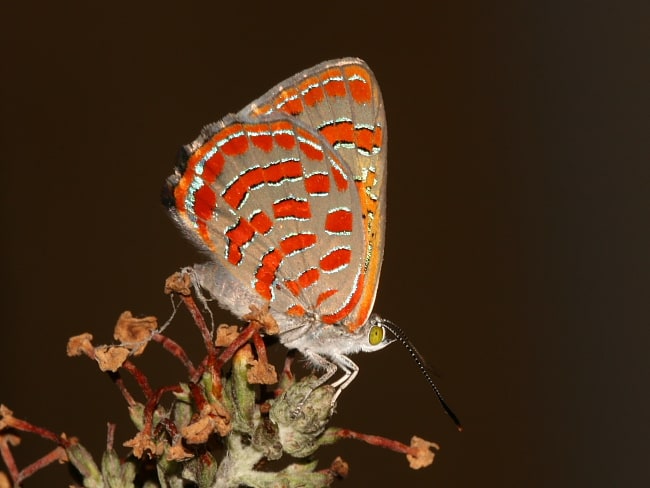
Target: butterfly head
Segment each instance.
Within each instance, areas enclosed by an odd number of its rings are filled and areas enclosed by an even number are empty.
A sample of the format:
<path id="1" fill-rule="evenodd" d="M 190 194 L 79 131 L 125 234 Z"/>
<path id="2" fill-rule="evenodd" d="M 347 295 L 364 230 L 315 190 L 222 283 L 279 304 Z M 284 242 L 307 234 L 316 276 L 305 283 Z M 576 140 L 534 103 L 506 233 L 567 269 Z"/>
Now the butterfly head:
<path id="1" fill-rule="evenodd" d="M 359 332 L 363 335 L 361 350 L 365 352 L 371 352 L 382 349 L 394 341 L 395 339 L 388 334 L 389 330 L 386 326 L 388 322 L 376 314 L 372 314 Z"/>

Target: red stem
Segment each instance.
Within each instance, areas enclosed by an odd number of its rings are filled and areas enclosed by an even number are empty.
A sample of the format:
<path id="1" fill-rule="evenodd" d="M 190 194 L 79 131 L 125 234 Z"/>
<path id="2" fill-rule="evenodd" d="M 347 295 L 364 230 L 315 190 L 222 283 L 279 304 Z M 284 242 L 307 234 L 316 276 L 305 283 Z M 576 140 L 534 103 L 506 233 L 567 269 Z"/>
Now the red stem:
<path id="1" fill-rule="evenodd" d="M 0 435 L 0 454 L 8 470 L 11 477 L 15 485 L 20 474 L 14 458 L 9 445 L 9 435 Z"/>
<path id="2" fill-rule="evenodd" d="M 123 378 L 119 375 L 119 371 L 115 373 L 110 373 L 111 378 L 122 394 L 126 401 L 128 405 L 132 407 L 137 403 L 126 387 Z"/>
<path id="3" fill-rule="evenodd" d="M 13 417 L 5 418 L 6 425 L 17 430 L 34 434 L 58 444 L 60 444 L 66 447 L 69 445 L 69 441 L 62 438 L 53 432 L 41 427 L 36 426 L 26 421 Z"/>
<path id="4" fill-rule="evenodd" d="M 282 372 L 282 375 L 274 392 L 275 397 L 278 397 L 287 387 L 293 383 L 294 379 L 294 375 L 291 370 L 292 365 L 295 358 L 295 355 L 289 350 L 285 359 Z"/>
<path id="5" fill-rule="evenodd" d="M 116 428 L 116 424 L 112 423 L 108 422 L 110 423 L 107 423 L 107 451 L 109 451 L 113 449 L 114 443 L 114 436 Z"/>
<path id="6" fill-rule="evenodd" d="M 153 391 L 149 384 L 148 380 L 142 371 L 133 364 L 130 360 L 126 360 L 123 364 L 122 367 L 128 371 L 134 378 L 142 390 L 146 398 L 149 399 L 153 395 Z"/>
<path id="7" fill-rule="evenodd" d="M 181 297 L 193 318 L 202 335 L 206 349 L 209 355 L 213 355 L 215 347 L 212 340 L 212 335 L 199 309 L 191 296 L 185 296 L 181 295 Z"/>
<path id="8" fill-rule="evenodd" d="M 22 481 L 48 465 L 56 461 L 67 461 L 67 456 L 64 448 L 71 444 L 70 440 L 51 431 L 15 417 L 9 415 L 4 417 L 5 426 L 23 432 L 32 433 L 57 444 L 57 447 L 47 454 L 21 470 L 18 469 L 15 459 L 11 451 L 10 440 L 10 434 L 4 435 L 0 435 L 0 454 L 16 486 L 19 486 Z"/>
<path id="9" fill-rule="evenodd" d="M 194 401 L 197 407 L 197 412 L 201 412 L 208 403 L 207 399 L 205 397 L 201 388 L 195 383 L 191 383 L 189 386 Z"/>
<path id="10" fill-rule="evenodd" d="M 295 358 L 295 356 L 289 352 L 286 357 L 284 362 L 282 374 L 289 380 L 293 380 L 294 376 L 291 370 L 292 365 Z"/>
<path id="11" fill-rule="evenodd" d="M 64 447 L 58 446 L 50 452 L 31 464 L 27 466 L 22 470 L 20 472 L 18 476 L 14 481 L 16 486 L 19 486 L 23 481 L 31 476 L 38 471 L 55 462 L 64 462 L 68 460 Z"/>
<path id="12" fill-rule="evenodd" d="M 171 385 L 159 389 L 152 393 L 150 397 L 148 397 L 144 412 L 144 423 L 142 433 L 148 436 L 151 436 L 153 429 L 153 421 L 154 413 L 163 395 L 168 392 L 173 392 L 182 393 L 182 388 L 178 385 Z"/>
<path id="13" fill-rule="evenodd" d="M 184 349 L 180 345 L 170 338 L 159 333 L 153 334 L 152 339 L 162 345 L 165 350 L 166 350 L 179 360 L 186 368 L 190 377 L 194 377 L 196 370 Z"/>
<path id="14" fill-rule="evenodd" d="M 348 429 L 339 429 L 336 435 L 341 438 L 347 438 L 360 440 L 369 444 L 372 445 L 389 449 L 396 452 L 407 454 L 412 454 L 412 448 L 398 441 L 379 436 L 359 433 Z"/>
<path id="15" fill-rule="evenodd" d="M 214 359 L 211 361 L 209 356 L 205 356 L 194 372 L 194 375 L 190 376 L 190 382 L 198 382 L 208 366 L 208 364 L 212 364 L 214 361 Z"/>
<path id="16" fill-rule="evenodd" d="M 214 366 L 215 370 L 219 373 L 222 366 L 233 357 L 236 351 L 242 347 L 245 343 L 249 341 L 254 334 L 259 330 L 260 326 L 257 322 L 253 321 L 247 327 L 242 330 L 234 341 L 224 350 L 220 354 Z"/>
<path id="17" fill-rule="evenodd" d="M 258 359 L 260 363 L 268 363 L 267 353 L 265 344 L 261 335 L 257 329 L 253 334 L 252 338 L 255 348 L 257 352 Z"/>

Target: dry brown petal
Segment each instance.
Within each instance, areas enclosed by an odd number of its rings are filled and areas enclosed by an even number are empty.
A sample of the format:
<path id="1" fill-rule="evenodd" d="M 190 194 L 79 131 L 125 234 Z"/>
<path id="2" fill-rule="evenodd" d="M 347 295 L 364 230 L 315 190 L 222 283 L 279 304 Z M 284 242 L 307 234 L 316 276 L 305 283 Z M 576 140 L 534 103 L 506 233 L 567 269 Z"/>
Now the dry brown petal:
<path id="1" fill-rule="evenodd" d="M 231 326 L 224 324 L 220 324 L 217 328 L 217 332 L 216 336 L 215 345 L 218 347 L 227 347 L 238 337 L 239 333 L 239 327 L 235 325 Z"/>
<path id="2" fill-rule="evenodd" d="M 221 437 L 226 436 L 232 431 L 232 424 L 231 422 L 232 418 L 230 413 L 223 404 L 214 399 L 210 405 L 210 414 L 214 424 L 214 428 Z"/>
<path id="3" fill-rule="evenodd" d="M 267 401 L 266 401 L 260 405 L 259 406 L 259 410 L 261 415 L 266 415 L 270 412 L 271 408 L 271 404 Z"/>
<path id="4" fill-rule="evenodd" d="M 432 464 L 435 456 L 435 452 L 431 448 L 438 450 L 440 449 L 438 444 L 424 440 L 416 436 L 412 436 L 410 448 L 411 453 L 407 454 L 407 459 L 411 468 L 414 469 L 419 469 L 428 466 Z"/>
<path id="5" fill-rule="evenodd" d="M 1 434 L 0 437 L 0 442 L 15 447 L 21 444 L 21 438 L 17 435 L 13 434 Z M 3 428 L 7 427 L 7 425 L 3 426 L 0 426 L 0 430 Z M 2 423 L 0 420 L 0 424 Z"/>
<path id="6" fill-rule="evenodd" d="M 181 429 L 181 434 L 186 441 L 191 444 L 201 444 L 206 443 L 209 437 L 213 432 L 217 432 L 222 437 L 228 435 L 232 429 L 231 416 L 228 410 L 219 402 L 215 400 L 212 404 L 206 406 L 200 414 L 199 418 L 187 426 Z"/>
<path id="7" fill-rule="evenodd" d="M 78 356 L 84 354 L 90 357 L 93 357 L 94 349 L 92 343 L 93 336 L 88 333 L 84 333 L 79 335 L 71 337 L 68 341 L 67 348 L 67 356 L 70 357 Z"/>
<path id="8" fill-rule="evenodd" d="M 215 420 L 215 429 L 218 434 L 222 437 L 228 436 L 232 430 L 232 426 L 231 422 L 229 418 L 221 417 L 217 417 L 213 420 Z"/>
<path id="9" fill-rule="evenodd" d="M 75 445 L 79 444 L 79 438 L 75 436 L 70 437 L 66 436 L 68 435 L 64 432 L 60 434 L 61 439 L 70 445 Z"/>
<path id="10" fill-rule="evenodd" d="M 137 318 L 133 317 L 130 311 L 126 311 L 121 314 L 114 329 L 114 338 L 119 341 L 123 345 L 132 349 L 134 355 L 138 355 L 142 354 L 151 335 L 157 328 L 157 319 L 152 316 Z"/>
<path id="11" fill-rule="evenodd" d="M 133 449 L 133 454 L 138 458 L 142 458 L 145 453 L 150 453 L 156 456 L 162 455 L 164 447 L 161 443 L 157 444 L 152 440 L 150 436 L 146 435 L 139 431 L 134 438 L 123 443 L 124 447 L 129 447 Z"/>
<path id="12" fill-rule="evenodd" d="M 194 457 L 194 453 L 183 446 L 182 442 L 178 442 L 178 443 L 170 447 L 168 451 L 167 458 L 168 461 L 181 461 L 185 460 L 190 459 Z"/>
<path id="13" fill-rule="evenodd" d="M 330 469 L 335 475 L 341 478 L 346 478 L 349 473 L 349 467 L 348 463 L 344 461 L 341 457 L 336 457 L 331 464 Z"/>
<path id="14" fill-rule="evenodd" d="M 0 488 L 11 488 L 11 484 L 8 476 L 4 472 L 0 471 Z"/>
<path id="15" fill-rule="evenodd" d="M 10 428 L 14 426 L 14 419 L 13 412 L 9 408 L 4 405 L 0 405 L 0 431 L 6 428 Z M 18 445 L 20 442 L 20 438 L 11 434 L 8 434 L 3 436 L 9 444 L 14 445 Z M 13 443 L 14 441 L 18 441 L 14 444 Z"/>
<path id="16" fill-rule="evenodd" d="M 272 365 L 267 362 L 262 362 L 252 359 L 248 363 L 252 366 L 247 372 L 247 380 L 249 384 L 265 384 L 270 385 L 278 382 L 276 370 Z"/>
<path id="17" fill-rule="evenodd" d="M 213 414 L 228 420 L 229 421 L 231 417 L 230 413 L 227 409 L 222 403 L 215 399 L 210 405 L 211 410 Z"/>
<path id="18" fill-rule="evenodd" d="M 193 444 L 205 444 L 212 433 L 214 429 L 214 422 L 212 418 L 208 416 L 203 416 L 196 421 L 181 429 L 181 433 L 188 443 Z"/>
<path id="19" fill-rule="evenodd" d="M 99 346 L 94 350 L 95 358 L 99 365 L 101 372 L 109 371 L 113 372 L 117 371 L 128 357 L 130 352 L 126 347 L 120 346 Z"/>
<path id="20" fill-rule="evenodd" d="M 191 278 L 189 274 L 181 272 L 177 272 L 172 275 L 166 279 L 165 283 L 164 292 L 166 294 L 177 293 L 184 296 L 188 296 L 191 295 Z"/>
<path id="21" fill-rule="evenodd" d="M 243 317 L 244 320 L 251 321 L 255 321 L 261 324 L 264 331 L 267 335 L 276 335 L 280 332 L 278 324 L 269 311 L 269 307 L 259 308 L 251 304 L 250 308 L 251 312 Z"/>
<path id="22" fill-rule="evenodd" d="M 0 416 L 5 417 L 12 417 L 13 415 L 13 411 L 11 410 L 3 404 L 0 404 Z"/>

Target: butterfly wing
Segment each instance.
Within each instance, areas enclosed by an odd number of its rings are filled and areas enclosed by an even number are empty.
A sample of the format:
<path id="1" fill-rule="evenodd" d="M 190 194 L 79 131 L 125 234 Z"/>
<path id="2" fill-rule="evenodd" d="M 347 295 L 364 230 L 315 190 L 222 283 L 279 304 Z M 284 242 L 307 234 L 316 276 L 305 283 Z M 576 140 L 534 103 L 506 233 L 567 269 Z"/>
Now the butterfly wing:
<path id="1" fill-rule="evenodd" d="M 351 172 L 322 136 L 283 114 L 273 114 L 255 119 L 232 115 L 205 128 L 199 138 L 185 148 L 186 156 L 168 180 L 168 202 L 172 215 L 189 236 L 218 260 L 218 270 L 227 272 L 227 283 L 242 289 L 242 293 L 220 303 L 240 316 L 250 305 L 240 303 L 239 296 L 254 297 L 269 304 L 272 311 L 298 318 L 309 315 L 325 323 L 341 323 L 358 305 L 363 291 L 365 247 L 360 203 Z"/>
<path id="2" fill-rule="evenodd" d="M 351 170 L 356 186 L 364 225 L 365 252 L 362 272 L 364 284 L 360 299 L 344 322 L 352 332 L 365 323 L 373 307 L 382 263 L 384 242 L 386 194 L 386 120 L 381 93 L 377 82 L 370 68 L 362 60 L 355 58 L 345 58 L 339 60 L 327 61 L 293 76 L 273 88 L 239 112 L 242 117 L 263 117 L 275 114 L 281 114 L 296 119 L 322 136 Z"/>

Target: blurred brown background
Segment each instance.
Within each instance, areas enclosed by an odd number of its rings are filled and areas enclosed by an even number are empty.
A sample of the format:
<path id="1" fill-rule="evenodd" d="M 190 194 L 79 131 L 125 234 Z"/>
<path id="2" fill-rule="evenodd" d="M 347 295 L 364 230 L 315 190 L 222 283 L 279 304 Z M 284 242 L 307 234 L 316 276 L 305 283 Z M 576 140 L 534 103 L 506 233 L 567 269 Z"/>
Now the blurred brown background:
<path id="1" fill-rule="evenodd" d="M 647 2 L 479 2 L 442 0 L 417 9 L 404 1 L 385 7 L 369 2 L 285 3 L 163 2 L 32 2 L 2 8 L 1 142 L 3 275 L 0 401 L 31 422 L 78 437 L 99 456 L 108 421 L 117 422 L 119 443 L 133 434 L 120 393 L 90 361 L 64 356 L 68 336 L 90 330 L 99 343 L 110 341 L 114 321 L 123 310 L 168 318 L 171 304 L 161 291 L 165 277 L 199 257 L 163 212 L 158 192 L 174 164 L 178 146 L 195 138 L 202 126 L 240 108 L 283 79 L 325 59 L 359 55 L 372 66 L 383 90 L 389 126 L 389 162 L 387 246 L 376 310 L 402 326 L 440 374 L 439 385 L 467 429 L 458 434 L 404 350 L 396 346 L 373 355 L 357 356 L 362 373 L 342 398 L 333 424 L 407 441 L 413 433 L 442 444 L 433 467 L 412 472 L 401 455 L 347 440 L 320 454 L 322 467 L 340 453 L 351 465 L 350 478 L 338 486 L 497 486 L 502 487 L 647 486 L 650 481 L 647 456 L 650 433 L 649 208 L 649 10 Z M 161 383 L 182 378 L 181 369 L 155 346 L 138 363 Z M 54 466 L 25 483 L 26 487 L 67 486 L 65 467 Z M 169 334 L 197 352 L 198 337 L 183 315 Z M 17 454 L 24 464 L 49 446 L 27 437 Z M 233 321 L 221 312 L 218 321 Z"/>

